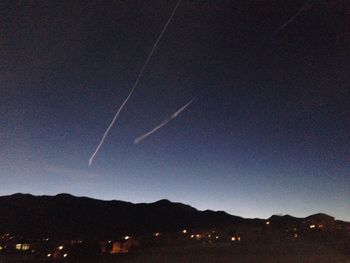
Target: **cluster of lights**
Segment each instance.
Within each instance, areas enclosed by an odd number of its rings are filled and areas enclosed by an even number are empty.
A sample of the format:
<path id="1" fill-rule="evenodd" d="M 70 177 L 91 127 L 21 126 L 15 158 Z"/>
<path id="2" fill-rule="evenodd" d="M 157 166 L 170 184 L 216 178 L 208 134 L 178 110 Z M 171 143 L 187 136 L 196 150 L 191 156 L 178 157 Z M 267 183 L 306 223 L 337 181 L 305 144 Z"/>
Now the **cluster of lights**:
<path id="1" fill-rule="evenodd" d="M 201 239 L 202 235 L 198 233 L 196 234 L 191 234 L 190 237 L 191 239 L 196 238 L 197 239 Z M 208 238 L 212 238 L 212 235 L 210 234 L 207 235 Z M 219 237 L 217 234 L 215 237 L 216 240 L 220 238 Z"/>
<path id="2" fill-rule="evenodd" d="M 239 241 L 242 239 L 239 237 L 231 237 L 231 241 L 237 241 L 235 240 Z"/>
<path id="3" fill-rule="evenodd" d="M 7 233 L 3 235 L 2 234 L 1 239 L 7 240 L 10 240 L 15 238 L 15 236 L 12 236 L 8 233 Z"/>
<path id="4" fill-rule="evenodd" d="M 22 244 L 18 243 L 20 244 L 16 244 L 15 248 L 17 249 L 15 250 L 29 250 L 30 249 L 30 245 L 28 244 Z"/>
<path id="5" fill-rule="evenodd" d="M 46 256 L 49 258 L 51 258 L 53 255 L 54 254 L 48 253 Z M 64 258 L 66 258 L 68 255 L 68 253 L 65 253 L 61 256 Z M 62 247 L 62 249 L 63 249 L 63 248 Z M 61 250 L 61 249 L 60 248 L 60 250 Z"/>
<path id="6" fill-rule="evenodd" d="M 312 229 L 316 227 L 313 223 L 312 225 L 309 226 L 310 229 Z"/>

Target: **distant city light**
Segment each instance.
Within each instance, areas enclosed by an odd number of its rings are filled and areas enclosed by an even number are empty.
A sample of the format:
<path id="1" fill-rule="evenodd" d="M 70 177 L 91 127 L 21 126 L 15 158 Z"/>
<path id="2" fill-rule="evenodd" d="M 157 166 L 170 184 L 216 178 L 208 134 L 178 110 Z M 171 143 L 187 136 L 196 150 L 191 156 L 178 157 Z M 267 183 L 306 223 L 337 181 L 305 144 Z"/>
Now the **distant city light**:
<path id="1" fill-rule="evenodd" d="M 30 249 L 30 245 L 28 244 L 22 244 L 22 250 L 29 250 Z"/>
<path id="2" fill-rule="evenodd" d="M 323 226 L 324 225 L 320 224 L 319 223 L 318 228 L 323 228 Z"/>
<path id="3" fill-rule="evenodd" d="M 294 238 L 297 238 L 298 236 L 299 235 L 295 233 L 294 236 Z"/>
<path id="4" fill-rule="evenodd" d="M 193 233 L 190 237 L 193 238 L 194 238 L 194 237 Z"/>
<path id="5" fill-rule="evenodd" d="M 309 226 L 310 229 L 312 229 L 316 227 L 313 223 L 312 225 Z"/>
<path id="6" fill-rule="evenodd" d="M 63 257 L 65 258 L 69 255 L 66 253 L 62 255 L 64 256 Z"/>
<path id="7" fill-rule="evenodd" d="M 131 238 L 130 236 L 125 236 L 124 239 L 127 240 Z"/>
<path id="8" fill-rule="evenodd" d="M 266 221 L 266 225 L 269 225 L 271 223 L 268 221 Z"/>
<path id="9" fill-rule="evenodd" d="M 185 229 L 183 229 L 182 232 L 183 234 L 187 234 L 187 230 Z"/>
<path id="10" fill-rule="evenodd" d="M 63 247 L 62 245 L 58 247 L 59 250 L 63 250 L 64 246 Z"/>
<path id="11" fill-rule="evenodd" d="M 231 237 L 231 241 L 235 241 L 237 239 L 235 237 Z"/>
<path id="12" fill-rule="evenodd" d="M 48 256 L 46 257 L 51 257 L 52 254 L 50 253 L 46 255 Z"/>
<path id="13" fill-rule="evenodd" d="M 219 236 L 214 237 L 217 239 L 219 239 Z"/>
<path id="14" fill-rule="evenodd" d="M 159 234 L 161 233 L 157 232 L 153 235 L 157 237 L 161 235 Z"/>
<path id="15" fill-rule="evenodd" d="M 241 241 L 241 237 L 238 237 L 237 240 L 240 241 Z"/>
<path id="16" fill-rule="evenodd" d="M 15 247 L 16 250 L 29 250 L 30 249 L 30 245 L 28 244 L 24 244 L 18 243 L 20 244 L 16 244 Z"/>

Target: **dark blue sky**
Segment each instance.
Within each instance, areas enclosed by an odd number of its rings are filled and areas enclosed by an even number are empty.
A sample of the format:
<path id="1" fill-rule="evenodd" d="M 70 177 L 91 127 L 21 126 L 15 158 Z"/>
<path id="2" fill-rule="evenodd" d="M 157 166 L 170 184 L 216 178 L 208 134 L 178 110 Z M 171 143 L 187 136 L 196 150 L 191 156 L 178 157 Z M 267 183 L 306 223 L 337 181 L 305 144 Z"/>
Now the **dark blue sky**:
<path id="1" fill-rule="evenodd" d="M 350 50 L 350 7 L 342 5 L 343 1 L 311 1 L 312 6 L 276 35 L 275 31 L 304 5 L 305 1 L 197 1 L 183 0 L 147 68 L 135 92 L 106 139 L 92 166 L 88 168 L 88 161 L 114 114 L 127 95 L 144 61 L 176 2 L 171 0 L 131 1 L 62 1 L 58 3 L 50 1 L 2 1 L 0 11 L 0 165 L 1 195 L 22 192 L 37 194 L 53 194 L 64 192 L 103 199 L 118 199 L 135 202 L 150 202 L 164 198 L 190 204 L 200 209 L 225 210 L 230 213 L 247 217 L 266 217 L 278 213 L 306 216 L 313 213 L 324 212 L 341 219 L 350 220 L 349 110 Z M 156 126 L 182 106 L 194 96 L 198 97 L 180 116 L 138 145 L 132 144 L 135 138 Z"/>

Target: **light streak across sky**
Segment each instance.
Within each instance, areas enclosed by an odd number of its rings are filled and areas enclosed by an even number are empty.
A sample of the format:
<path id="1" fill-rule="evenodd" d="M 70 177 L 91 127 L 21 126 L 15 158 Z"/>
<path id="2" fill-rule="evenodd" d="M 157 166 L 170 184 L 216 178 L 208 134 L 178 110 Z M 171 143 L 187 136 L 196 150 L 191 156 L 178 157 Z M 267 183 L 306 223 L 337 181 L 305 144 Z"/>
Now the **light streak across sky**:
<path id="1" fill-rule="evenodd" d="M 111 122 L 104 133 L 101 139 L 94 152 L 91 156 L 89 160 L 89 166 L 91 165 L 94 159 L 94 158 L 103 144 L 105 139 L 107 136 L 110 130 L 113 126 L 120 113 L 132 95 L 140 80 L 147 66 L 157 47 L 169 24 L 174 16 L 177 9 L 180 4 L 181 0 L 178 0 L 178 1 L 163 28 L 155 42 L 141 69 L 133 85 L 131 90 L 126 98 L 115 114 Z"/>
<path id="2" fill-rule="evenodd" d="M 134 140 L 134 144 L 137 144 L 146 138 L 151 135 L 164 126 L 173 119 L 174 119 L 183 111 L 193 102 L 195 98 L 192 99 L 182 107 L 174 113 L 167 119 L 157 126 L 150 131 L 140 136 Z"/>
<path id="3" fill-rule="evenodd" d="M 277 34 L 281 31 L 291 23 L 298 17 L 302 14 L 301 13 L 312 7 L 314 0 L 308 0 L 295 14 L 276 30 L 276 34 Z"/>

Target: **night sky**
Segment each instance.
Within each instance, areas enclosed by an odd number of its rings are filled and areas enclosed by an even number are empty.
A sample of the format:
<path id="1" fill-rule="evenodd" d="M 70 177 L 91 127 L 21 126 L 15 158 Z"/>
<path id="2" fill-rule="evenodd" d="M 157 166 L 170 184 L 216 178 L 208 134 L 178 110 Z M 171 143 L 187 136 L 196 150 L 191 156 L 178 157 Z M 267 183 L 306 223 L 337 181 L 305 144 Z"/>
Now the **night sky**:
<path id="1" fill-rule="evenodd" d="M 88 161 L 117 110 L 130 91 L 140 69 L 176 3 L 176 0 L 74 1 L 11 1 L 0 2 L 0 196 L 19 192 L 50 195 L 63 192 L 107 200 L 116 199 L 134 202 L 153 202 L 162 198 L 189 204 L 199 209 L 224 210 L 235 215 L 266 218 L 274 214 L 301 216 L 322 212 L 350 222 L 350 93 L 350 4 L 341 0 L 316 0 L 280 32 L 275 32 L 306 3 L 300 0 L 277 1 L 183 0 L 163 37 L 135 91 L 90 167 Z M 160 130 L 137 145 L 133 144 L 134 139 L 158 125 L 195 96 L 194 103 Z"/>

